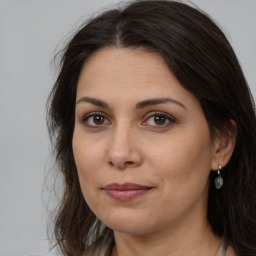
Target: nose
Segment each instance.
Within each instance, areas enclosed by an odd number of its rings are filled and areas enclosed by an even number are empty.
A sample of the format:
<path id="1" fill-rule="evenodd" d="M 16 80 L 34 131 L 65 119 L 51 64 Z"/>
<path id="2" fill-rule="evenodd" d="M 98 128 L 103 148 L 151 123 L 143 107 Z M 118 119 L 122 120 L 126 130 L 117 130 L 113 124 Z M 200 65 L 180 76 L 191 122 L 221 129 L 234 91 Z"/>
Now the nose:
<path id="1" fill-rule="evenodd" d="M 112 166 L 120 170 L 125 170 L 123 169 L 137 167 L 142 164 L 142 157 L 140 147 L 138 141 L 138 134 L 130 126 L 130 128 L 119 125 L 114 129 L 110 138 L 110 143 L 106 157 L 106 161 Z"/>

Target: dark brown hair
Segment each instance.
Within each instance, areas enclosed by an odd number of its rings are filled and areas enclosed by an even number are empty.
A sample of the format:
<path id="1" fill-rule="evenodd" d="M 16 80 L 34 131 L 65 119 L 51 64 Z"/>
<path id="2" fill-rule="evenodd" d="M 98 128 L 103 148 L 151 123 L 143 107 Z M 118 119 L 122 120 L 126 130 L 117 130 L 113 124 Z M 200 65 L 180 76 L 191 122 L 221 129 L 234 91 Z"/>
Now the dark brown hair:
<path id="1" fill-rule="evenodd" d="M 78 256 L 83 254 L 92 241 L 98 240 L 102 237 L 112 237 L 112 231 L 106 227 L 102 226 L 85 202 L 80 187 L 72 150 L 72 140 L 74 125 L 75 100 L 77 83 L 81 68 L 88 58 L 98 50 L 104 47 L 116 47 L 131 48 L 144 47 L 158 52 L 163 58 L 170 69 L 185 89 L 194 95 L 199 101 L 203 109 L 212 136 L 216 136 L 216 131 L 222 131 L 225 125 L 231 118 L 237 123 L 237 132 L 236 145 L 231 160 L 223 170 L 224 187 L 217 191 L 213 185 L 216 175 L 215 171 L 210 174 L 210 183 L 208 205 L 208 220 L 214 233 L 225 238 L 226 242 L 234 248 L 238 256 L 256 256 L 256 121 L 253 100 L 235 54 L 224 34 L 210 18 L 200 11 L 185 4 L 174 1 L 136 1 L 123 8 L 119 8 L 108 11 L 92 19 L 80 28 L 62 52 L 61 67 L 59 75 L 49 98 L 48 126 L 50 134 L 56 150 L 56 158 L 59 165 L 59 170 L 64 177 L 64 193 L 55 222 L 55 234 L 56 240 L 64 255 Z"/>

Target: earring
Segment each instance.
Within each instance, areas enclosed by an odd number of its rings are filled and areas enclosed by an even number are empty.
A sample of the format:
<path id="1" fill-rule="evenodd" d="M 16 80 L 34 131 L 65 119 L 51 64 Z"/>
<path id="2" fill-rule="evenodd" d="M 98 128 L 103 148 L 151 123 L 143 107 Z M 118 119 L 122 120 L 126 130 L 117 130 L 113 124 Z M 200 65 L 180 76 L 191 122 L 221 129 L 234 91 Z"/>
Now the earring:
<path id="1" fill-rule="evenodd" d="M 223 185 L 223 179 L 220 173 L 220 171 L 222 168 L 219 164 L 218 167 L 217 173 L 218 175 L 215 179 L 215 185 L 216 189 L 220 189 Z"/>

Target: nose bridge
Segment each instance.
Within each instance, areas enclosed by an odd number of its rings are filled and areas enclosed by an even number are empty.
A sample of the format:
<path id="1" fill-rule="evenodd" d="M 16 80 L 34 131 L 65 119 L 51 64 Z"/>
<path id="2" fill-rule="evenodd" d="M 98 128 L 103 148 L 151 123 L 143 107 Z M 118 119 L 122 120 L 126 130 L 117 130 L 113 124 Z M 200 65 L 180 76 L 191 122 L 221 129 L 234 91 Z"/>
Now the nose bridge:
<path id="1" fill-rule="evenodd" d="M 132 124 L 131 124 L 127 121 L 123 120 L 123 122 L 120 122 L 116 124 L 115 128 L 113 128 L 112 135 L 110 138 L 110 142 L 107 157 L 107 161 L 118 168 L 124 169 L 127 165 L 131 166 L 135 166 L 139 164 L 141 160 L 140 154 L 136 144 L 135 141 L 135 129 Z"/>
<path id="2" fill-rule="evenodd" d="M 113 131 L 111 138 L 110 147 L 110 151 L 112 151 L 112 153 L 120 155 L 125 155 L 130 153 L 132 145 L 131 144 L 131 139 L 132 128 L 130 124 L 128 124 L 128 122 L 121 122 L 117 124 Z"/>

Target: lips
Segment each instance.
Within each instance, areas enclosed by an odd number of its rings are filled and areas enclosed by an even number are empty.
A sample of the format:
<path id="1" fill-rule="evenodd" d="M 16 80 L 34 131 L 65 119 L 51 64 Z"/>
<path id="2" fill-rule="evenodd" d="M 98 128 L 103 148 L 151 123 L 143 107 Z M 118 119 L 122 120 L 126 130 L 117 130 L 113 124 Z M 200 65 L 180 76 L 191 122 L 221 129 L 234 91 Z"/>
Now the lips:
<path id="1" fill-rule="evenodd" d="M 128 201 L 136 198 L 145 194 L 151 190 L 153 188 L 151 187 L 145 186 L 131 183 L 127 183 L 123 184 L 112 183 L 104 187 L 103 189 L 106 193 L 107 195 L 116 200 L 121 201 Z"/>

